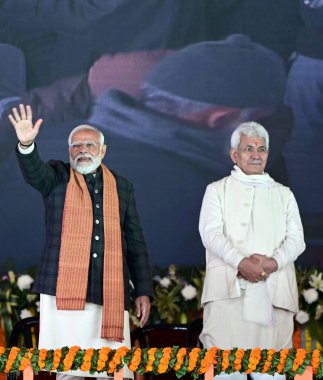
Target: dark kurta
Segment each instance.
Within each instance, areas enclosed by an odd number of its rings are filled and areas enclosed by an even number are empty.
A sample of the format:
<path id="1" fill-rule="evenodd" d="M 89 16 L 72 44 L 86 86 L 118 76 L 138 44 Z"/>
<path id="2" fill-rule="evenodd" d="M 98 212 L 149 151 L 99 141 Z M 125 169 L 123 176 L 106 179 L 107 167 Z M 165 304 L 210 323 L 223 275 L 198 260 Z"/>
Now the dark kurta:
<path id="1" fill-rule="evenodd" d="M 60 247 L 61 241 L 62 223 L 65 195 L 70 173 L 70 165 L 60 161 L 50 161 L 46 164 L 40 159 L 36 147 L 31 154 L 22 154 L 17 151 L 18 160 L 26 182 L 42 193 L 45 205 L 46 240 L 39 270 L 33 289 L 36 292 L 52 295 L 56 295 L 56 288 Z M 142 295 L 152 296 L 152 289 L 151 272 L 146 244 L 140 224 L 135 202 L 133 186 L 131 182 L 113 172 L 116 181 L 119 203 L 123 258 L 123 264 L 125 291 L 125 310 L 129 310 L 130 304 L 129 300 L 130 296 L 129 279 L 134 285 L 135 298 Z M 90 272 L 89 279 L 90 286 L 87 295 L 87 301 L 102 304 L 102 270 L 95 273 L 99 261 L 103 267 L 103 253 L 91 252 Z M 97 178 L 99 189 L 100 173 Z M 98 248 L 92 244 L 91 250 Z M 94 212 L 94 224 L 97 216 Z M 87 187 L 92 190 L 93 185 Z M 96 235 L 95 229 L 92 236 Z M 96 258 L 92 255 L 97 253 Z"/>

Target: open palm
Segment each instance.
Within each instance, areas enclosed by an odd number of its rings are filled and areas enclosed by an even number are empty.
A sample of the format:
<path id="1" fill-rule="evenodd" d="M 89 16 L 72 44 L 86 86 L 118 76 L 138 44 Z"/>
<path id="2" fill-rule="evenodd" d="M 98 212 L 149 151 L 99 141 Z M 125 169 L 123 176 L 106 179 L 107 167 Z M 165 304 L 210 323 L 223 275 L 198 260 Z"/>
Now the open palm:
<path id="1" fill-rule="evenodd" d="M 19 141 L 24 145 L 30 145 L 35 139 L 38 134 L 40 126 L 44 120 L 38 119 L 33 126 L 32 119 L 32 112 L 31 107 L 27 105 L 26 108 L 23 104 L 19 104 L 19 112 L 16 107 L 12 109 L 12 113 L 8 116 L 10 121 L 14 127 Z"/>

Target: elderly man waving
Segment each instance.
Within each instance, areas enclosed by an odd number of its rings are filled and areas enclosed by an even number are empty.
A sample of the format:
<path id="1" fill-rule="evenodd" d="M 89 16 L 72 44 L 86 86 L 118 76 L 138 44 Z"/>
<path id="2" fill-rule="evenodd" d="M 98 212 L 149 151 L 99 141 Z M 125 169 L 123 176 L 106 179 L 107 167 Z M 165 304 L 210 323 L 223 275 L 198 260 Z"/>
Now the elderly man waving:
<path id="1" fill-rule="evenodd" d="M 44 348 L 52 348 L 77 345 L 84 348 L 109 346 L 114 349 L 126 344 L 130 348 L 129 307 L 129 283 L 131 279 L 134 286 L 137 313 L 142 326 L 148 321 L 152 291 L 152 282 L 148 254 L 136 207 L 133 186 L 129 181 L 108 169 L 102 162 L 107 149 L 102 132 L 89 125 L 81 125 L 72 130 L 68 139 L 70 159 L 70 164 L 55 160 L 46 163 L 41 160 L 34 142 L 42 122 L 40 118 L 33 124 L 31 107 L 20 105 L 19 110 L 14 107 L 9 118 L 16 131 L 19 142 L 17 146 L 17 157 L 25 180 L 43 195 L 46 214 L 46 241 L 38 274 L 33 290 L 40 293 L 40 328 L 39 347 Z M 91 376 L 84 372 L 71 371 L 67 374 L 57 374 L 60 379 L 78 376 Z M 129 378 L 134 375 L 127 369 L 124 376 Z M 108 377 L 105 372 L 94 377 Z"/>
<path id="2" fill-rule="evenodd" d="M 235 165 L 231 175 L 208 185 L 203 201 L 200 217 L 199 230 L 206 252 L 207 269 L 202 298 L 204 309 L 204 326 L 200 338 L 206 348 L 217 346 L 223 348 L 239 347 L 244 349 L 258 347 L 280 349 L 292 346 L 293 316 L 298 310 L 298 298 L 294 262 L 305 249 L 302 225 L 296 201 L 290 189 L 274 181 L 268 174 L 264 172 L 269 154 L 269 136 L 264 127 L 254 122 L 242 123 L 232 134 L 230 156 Z M 244 379 L 247 375 L 235 373 L 233 377 Z M 257 374 L 251 374 L 254 379 Z"/>

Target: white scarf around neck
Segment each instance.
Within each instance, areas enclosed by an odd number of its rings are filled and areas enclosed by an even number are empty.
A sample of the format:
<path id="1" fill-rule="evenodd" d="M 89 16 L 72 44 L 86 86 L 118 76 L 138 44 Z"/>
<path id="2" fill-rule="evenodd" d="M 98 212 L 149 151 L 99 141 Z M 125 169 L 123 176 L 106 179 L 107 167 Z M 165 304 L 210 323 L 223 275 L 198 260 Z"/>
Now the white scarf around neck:
<path id="1" fill-rule="evenodd" d="M 273 187 L 277 185 L 275 181 L 270 177 L 268 173 L 263 172 L 263 174 L 254 174 L 248 175 L 244 173 L 241 169 L 241 168 L 236 165 L 234 165 L 234 170 L 231 171 L 231 173 L 232 177 L 245 184 L 248 185 L 256 187 L 268 188 Z"/>

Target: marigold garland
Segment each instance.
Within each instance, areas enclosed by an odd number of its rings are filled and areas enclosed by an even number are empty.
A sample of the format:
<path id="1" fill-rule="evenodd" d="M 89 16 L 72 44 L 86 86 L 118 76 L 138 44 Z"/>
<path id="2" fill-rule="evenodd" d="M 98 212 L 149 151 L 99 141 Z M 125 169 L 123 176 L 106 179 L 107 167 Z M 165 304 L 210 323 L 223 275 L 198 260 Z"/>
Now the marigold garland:
<path id="1" fill-rule="evenodd" d="M 77 353 L 80 349 L 80 347 L 78 346 L 73 346 L 71 347 L 70 347 L 69 351 L 65 357 L 63 361 L 64 367 L 63 371 L 67 371 L 71 369 L 73 365 L 75 357 Z"/>
<path id="2" fill-rule="evenodd" d="M 171 357 L 172 352 L 172 348 L 168 347 L 164 348 L 163 349 L 163 355 L 160 360 L 157 371 L 159 375 L 160 374 L 164 373 L 167 371 Z"/>
<path id="3" fill-rule="evenodd" d="M 55 349 L 53 355 L 53 364 L 51 370 L 56 370 L 58 367 L 60 363 L 62 355 L 62 350 L 60 349 Z"/>
<path id="4" fill-rule="evenodd" d="M 189 359 L 188 372 L 192 372 L 195 369 L 198 358 L 201 351 L 201 349 L 199 348 L 193 348 L 189 353 Z"/>
<path id="5" fill-rule="evenodd" d="M 155 360 L 155 354 L 157 350 L 157 348 L 150 348 L 148 351 L 148 359 L 146 367 L 144 372 L 152 372 L 153 370 L 153 364 Z"/>
<path id="6" fill-rule="evenodd" d="M 237 372 L 241 370 L 242 364 L 242 359 L 244 355 L 245 351 L 242 349 L 237 349 L 235 353 L 235 357 L 234 364 L 233 368 L 235 372 Z"/>
<path id="7" fill-rule="evenodd" d="M 321 355 L 319 350 L 317 349 L 313 351 L 311 359 L 311 364 L 313 368 L 313 373 L 315 376 L 318 372 L 318 370 L 320 363 L 320 355 Z"/>
<path id="8" fill-rule="evenodd" d="M 224 350 L 222 354 L 222 372 L 225 372 L 228 368 L 230 365 L 229 354 L 230 356 L 231 350 L 226 349 L 228 350 Z"/>
<path id="9" fill-rule="evenodd" d="M 141 362 L 141 356 L 142 352 L 140 348 L 136 348 L 134 351 L 132 358 L 129 363 L 128 367 L 130 371 L 136 372 Z"/>
<path id="10" fill-rule="evenodd" d="M 298 349 L 296 354 L 295 357 L 293 364 L 292 371 L 294 371 L 294 372 L 303 364 L 307 354 L 306 350 L 302 349 Z"/>
<path id="11" fill-rule="evenodd" d="M 280 352 L 280 358 L 278 366 L 277 364 L 276 372 L 282 374 L 286 361 L 287 357 L 289 353 L 289 349 L 282 349 Z"/>
<path id="12" fill-rule="evenodd" d="M 284 349 L 276 352 L 272 349 L 263 349 L 257 348 L 246 350 L 235 348 L 231 350 L 222 350 L 216 347 L 210 349 L 170 347 L 145 349 L 121 347 L 116 350 L 106 347 L 99 349 L 90 348 L 83 351 L 78 345 L 54 350 L 40 349 L 31 349 L 14 347 L 10 348 L 0 347 L 0 373 L 13 373 L 19 370 L 23 370 L 30 365 L 35 373 L 42 369 L 50 371 L 55 370 L 59 372 L 77 369 L 90 373 L 103 372 L 111 374 L 126 365 L 133 371 L 140 373 L 149 373 L 160 374 L 172 371 L 179 377 L 189 373 L 195 378 L 206 372 L 210 365 L 214 364 L 214 374 L 224 372 L 228 374 L 238 371 L 247 373 L 256 372 L 272 374 L 276 372 L 292 377 L 298 374 L 302 374 L 307 366 L 311 365 L 315 379 L 323 378 L 323 353 L 318 350 L 307 352 L 302 349 Z"/>
<path id="13" fill-rule="evenodd" d="M 267 350 L 266 360 L 263 367 L 261 371 L 261 373 L 267 373 L 267 372 L 271 367 L 273 359 L 273 356 L 275 352 L 276 351 L 272 349 L 268 349 L 270 350 Z"/>
<path id="14" fill-rule="evenodd" d="M 96 370 L 99 372 L 103 371 L 106 365 L 107 360 L 108 362 L 109 355 L 112 350 L 112 349 L 108 347 L 104 347 L 99 350 L 97 363 Z M 93 353 L 92 351 L 91 359 L 92 359 Z M 89 354 L 90 356 L 90 353 Z"/>
<path id="15" fill-rule="evenodd" d="M 28 351 L 24 353 L 20 362 L 20 364 L 18 368 L 21 372 L 22 371 L 28 366 L 31 364 L 32 352 Z"/>
<path id="16" fill-rule="evenodd" d="M 113 374 L 121 363 L 122 362 L 122 358 L 126 355 L 129 349 L 125 346 L 122 346 L 116 350 L 112 350 L 115 351 L 113 357 L 112 355 L 112 360 L 109 361 L 108 368 L 108 372 L 109 374 Z"/>
<path id="17" fill-rule="evenodd" d="M 245 372 L 248 374 L 255 371 L 261 359 L 261 349 L 259 348 L 255 348 L 253 349 L 252 349 L 249 357 L 249 361 L 248 368 Z"/>
<path id="18" fill-rule="evenodd" d="M 174 367 L 174 371 L 176 371 L 180 370 L 184 362 L 185 357 L 187 353 L 187 349 L 185 348 L 180 348 L 177 353 L 176 358 L 177 361 L 175 366 Z"/>
<path id="19" fill-rule="evenodd" d="M 8 356 L 8 358 L 4 371 L 4 373 L 9 373 L 11 369 L 13 364 L 17 357 L 20 350 L 18 347 L 12 347 Z"/>
<path id="20" fill-rule="evenodd" d="M 200 374 L 204 374 L 212 363 L 215 363 L 215 360 L 218 350 L 217 346 L 212 348 L 206 351 L 205 355 L 200 364 L 200 368 L 198 372 Z"/>
<path id="21" fill-rule="evenodd" d="M 81 364 L 80 368 L 82 371 L 89 372 L 90 370 L 92 365 L 92 361 L 93 353 L 94 352 L 93 348 L 90 348 L 86 350 L 84 355 L 82 364 Z M 57 352 L 57 356 L 58 358 L 58 354 Z M 54 354 L 55 356 L 55 351 Z"/>
<path id="22" fill-rule="evenodd" d="M 41 349 L 39 352 L 38 367 L 39 365 L 40 370 L 42 370 L 45 366 L 45 361 L 47 354 L 48 350 L 46 349 Z"/>

